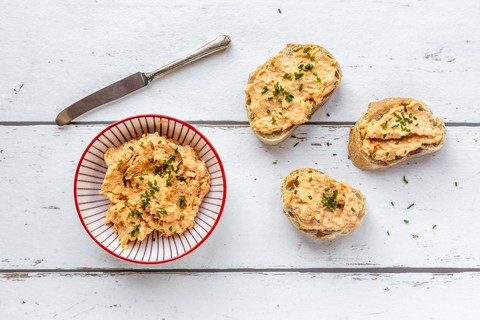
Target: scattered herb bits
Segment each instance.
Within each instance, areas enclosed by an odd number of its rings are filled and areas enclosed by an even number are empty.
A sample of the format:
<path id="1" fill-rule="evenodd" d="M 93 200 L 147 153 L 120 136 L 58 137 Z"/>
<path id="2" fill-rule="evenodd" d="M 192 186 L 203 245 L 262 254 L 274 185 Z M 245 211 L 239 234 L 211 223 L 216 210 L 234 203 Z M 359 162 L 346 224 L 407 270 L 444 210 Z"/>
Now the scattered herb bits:
<path id="1" fill-rule="evenodd" d="M 395 203 L 391 202 L 391 205 L 394 206 L 394 204 Z"/>
<path id="2" fill-rule="evenodd" d="M 299 143 L 298 141 L 296 144 L 295 143 L 293 147 L 296 147 Z"/>
<path id="3" fill-rule="evenodd" d="M 404 219 L 404 222 L 408 224 L 410 222 L 408 220 Z"/>
<path id="4" fill-rule="evenodd" d="M 278 12 L 281 14 L 282 13 L 280 8 L 279 10 L 278 8 Z"/>
<path id="5" fill-rule="evenodd" d="M 277 164 L 276 160 L 274 163 L 273 161 L 273 164 Z"/>
<path id="6" fill-rule="evenodd" d="M 413 205 L 414 207 L 414 204 L 412 204 L 406 209 L 410 209 Z"/>
<path id="7" fill-rule="evenodd" d="M 408 183 L 408 181 L 407 181 L 405 176 L 403 176 L 403 180 L 407 185 Z"/>
<path id="8" fill-rule="evenodd" d="M 434 229 L 438 226 L 436 225 L 435 225 L 431 228 Z"/>

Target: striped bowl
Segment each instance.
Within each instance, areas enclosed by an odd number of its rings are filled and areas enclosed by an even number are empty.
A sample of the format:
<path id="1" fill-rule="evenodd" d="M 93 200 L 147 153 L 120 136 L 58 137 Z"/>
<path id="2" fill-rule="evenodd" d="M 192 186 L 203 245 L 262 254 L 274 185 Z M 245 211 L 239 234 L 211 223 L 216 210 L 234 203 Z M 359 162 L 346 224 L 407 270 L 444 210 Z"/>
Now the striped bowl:
<path id="1" fill-rule="evenodd" d="M 166 116 L 158 115 L 141 115 L 122 120 L 109 126 L 96 136 L 86 149 L 80 160 L 76 171 L 74 183 L 74 195 L 76 207 L 79 217 L 86 231 L 98 245 L 116 257 L 132 262 L 146 264 L 154 264 L 172 261 L 188 254 L 200 246 L 214 230 L 221 216 L 225 204 L 226 194 L 226 182 L 224 169 L 219 156 L 214 148 L 204 135 L 191 125 L 183 121 Z M 104 158 L 104 154 L 109 148 L 118 146 L 145 133 L 154 133 L 155 131 L 179 142 L 183 145 L 190 145 L 199 152 L 200 159 L 204 160 L 211 176 L 211 185 L 210 190 L 201 204 L 193 227 L 182 234 L 171 237 L 160 237 L 156 230 L 149 235 L 142 241 L 129 242 L 130 250 L 123 250 L 113 230 L 113 224 L 104 225 L 104 213 L 108 209 L 110 202 L 105 195 L 98 194 L 102 184 L 107 168 Z"/>

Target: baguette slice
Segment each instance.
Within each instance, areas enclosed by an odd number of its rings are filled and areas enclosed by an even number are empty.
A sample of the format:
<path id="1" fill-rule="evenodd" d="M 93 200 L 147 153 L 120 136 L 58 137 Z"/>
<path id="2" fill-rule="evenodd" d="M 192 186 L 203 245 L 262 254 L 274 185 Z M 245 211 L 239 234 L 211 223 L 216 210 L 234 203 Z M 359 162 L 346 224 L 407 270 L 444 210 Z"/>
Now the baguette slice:
<path id="1" fill-rule="evenodd" d="M 274 145 L 279 143 L 288 137 L 301 124 L 297 124 L 287 128 L 289 129 L 275 131 L 269 134 L 256 131 L 254 131 L 260 141 L 269 145 Z M 304 45 L 298 44 L 288 44 L 286 48 L 278 53 L 280 55 L 284 55 L 291 58 L 296 53 L 307 47 L 310 48 L 318 48 L 322 54 L 332 59 L 335 59 L 331 53 L 324 48 L 316 45 L 308 44 Z M 312 115 L 322 106 L 325 104 L 339 85 L 342 79 L 342 71 L 338 61 L 334 66 L 336 70 L 335 75 L 336 82 L 335 87 L 330 93 L 323 97 L 322 101 L 316 105 L 313 100 L 309 100 L 312 106 Z M 259 72 L 270 67 L 273 67 L 272 60 L 273 56 L 249 75 L 248 84 L 254 83 Z M 246 106 L 249 122 L 251 126 L 251 120 L 253 115 L 251 109 L 251 97 L 246 94 Z"/>
<path id="2" fill-rule="evenodd" d="M 435 152 L 441 149 L 445 143 L 446 139 L 446 130 L 444 122 L 439 118 L 434 118 L 432 110 L 428 105 L 416 100 L 408 98 L 387 98 L 383 100 L 370 103 L 368 109 L 350 130 L 348 148 L 349 154 L 355 166 L 362 169 L 377 169 L 387 167 L 403 161 L 412 159 L 421 155 Z M 373 120 L 378 120 L 394 106 L 419 102 L 420 106 L 419 110 L 428 112 L 432 117 L 431 122 L 434 128 L 438 127 L 444 135 L 439 143 L 433 144 L 424 144 L 419 148 L 409 152 L 404 156 L 402 156 L 397 159 L 387 160 L 387 161 L 375 159 L 370 155 L 361 150 L 363 140 L 361 134 L 360 130 L 363 125 Z"/>
<path id="3" fill-rule="evenodd" d="M 353 232 L 357 228 L 346 228 L 341 230 L 331 231 L 324 231 L 313 229 L 302 228 L 298 221 L 298 216 L 293 213 L 293 208 L 286 203 L 287 193 L 292 191 L 298 187 L 298 181 L 295 185 L 296 180 L 300 174 L 311 171 L 328 178 L 328 176 L 317 170 L 310 168 L 299 168 L 289 173 L 283 181 L 281 188 L 281 195 L 283 212 L 296 228 L 301 231 L 316 238 L 329 240 L 333 239 L 337 236 L 345 236 Z M 369 210 L 366 198 L 360 191 L 352 188 L 354 194 L 360 201 L 362 205 L 362 209 L 358 212 L 357 221 L 361 222 Z"/>

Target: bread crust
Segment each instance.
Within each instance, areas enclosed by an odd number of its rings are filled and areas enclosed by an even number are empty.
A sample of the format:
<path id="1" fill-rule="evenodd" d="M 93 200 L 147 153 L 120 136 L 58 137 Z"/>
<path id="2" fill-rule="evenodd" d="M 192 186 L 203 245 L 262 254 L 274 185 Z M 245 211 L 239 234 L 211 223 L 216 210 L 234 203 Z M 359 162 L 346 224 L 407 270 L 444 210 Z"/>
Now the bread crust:
<path id="1" fill-rule="evenodd" d="M 284 130 L 279 130 L 269 134 L 254 131 L 258 139 L 264 143 L 270 145 L 274 145 L 279 143 L 288 137 L 300 124 L 296 124 L 289 128 Z M 325 55 L 332 59 L 336 60 L 330 52 L 321 46 L 310 44 L 287 44 L 286 48 L 279 52 L 279 55 L 292 56 L 297 52 L 304 49 L 306 47 L 314 47 L 319 49 Z M 334 66 L 337 70 L 336 75 L 337 82 L 336 80 L 335 88 L 327 95 L 323 99 L 320 104 L 315 105 L 312 101 L 312 117 L 316 110 L 317 110 L 326 103 L 338 87 L 342 78 L 342 71 L 338 61 Z M 272 66 L 272 57 L 248 76 L 248 85 L 254 82 L 259 72 Z M 250 108 L 251 102 L 250 96 L 246 94 L 246 108 L 249 122 L 251 126 L 251 120 L 253 115 Z"/>
<path id="2" fill-rule="evenodd" d="M 302 228 L 299 224 L 296 215 L 292 214 L 292 209 L 286 205 L 285 201 L 286 194 L 288 190 L 288 181 L 295 176 L 298 175 L 302 172 L 314 171 L 320 174 L 326 175 L 320 171 L 316 170 L 312 168 L 299 168 L 289 173 L 285 178 L 282 183 L 281 190 L 281 195 L 283 212 L 295 227 L 299 230 L 307 234 L 320 239 L 330 240 L 335 238 L 337 236 L 345 236 L 351 233 L 356 229 L 347 228 L 341 231 L 327 232 L 316 230 L 311 230 Z M 357 219 L 361 222 L 369 210 L 366 198 L 359 190 L 353 189 L 355 194 L 361 201 L 363 208 L 359 213 Z"/>
<path id="3" fill-rule="evenodd" d="M 422 155 L 435 152 L 441 149 L 445 143 L 446 139 L 446 130 L 444 122 L 438 117 L 434 118 L 431 108 L 427 105 L 417 100 L 409 98 L 401 98 L 395 97 L 393 98 L 388 98 L 378 101 L 370 103 L 368 109 L 356 123 L 354 127 L 350 129 L 349 137 L 348 150 L 350 156 L 353 164 L 358 168 L 372 170 L 388 167 L 404 161 L 409 160 Z M 432 115 L 434 127 L 439 127 L 443 133 L 443 138 L 438 144 L 422 145 L 422 147 L 396 160 L 385 161 L 372 159 L 374 158 L 361 150 L 362 140 L 360 130 L 362 124 L 366 123 L 373 119 L 378 119 L 390 109 L 392 105 L 399 104 L 408 104 L 412 102 L 419 102 L 424 110 L 428 112 Z"/>

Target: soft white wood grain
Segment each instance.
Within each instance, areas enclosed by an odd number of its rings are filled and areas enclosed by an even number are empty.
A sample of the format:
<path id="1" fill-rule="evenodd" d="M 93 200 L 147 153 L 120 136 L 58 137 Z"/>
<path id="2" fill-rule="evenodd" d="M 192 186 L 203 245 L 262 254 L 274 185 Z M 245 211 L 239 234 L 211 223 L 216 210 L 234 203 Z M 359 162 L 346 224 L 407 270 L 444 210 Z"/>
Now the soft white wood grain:
<path id="1" fill-rule="evenodd" d="M 66 273 L 54 274 L 33 273 L 29 274 L 0 275 L 0 284 L 9 290 L 0 290 L 0 313 L 13 319 L 115 319 L 150 318 L 161 319 L 316 319 L 321 318 L 340 319 L 475 319 L 480 311 L 478 299 L 479 274 L 384 274 L 380 275 L 366 274 L 323 274 L 273 273 L 167 274 L 78 274 Z"/>
<path id="2" fill-rule="evenodd" d="M 208 240 L 195 252 L 174 262 L 151 268 L 232 268 L 347 267 L 369 266 L 382 267 L 480 267 L 478 248 L 480 240 L 478 207 L 480 178 L 479 151 L 480 127 L 448 128 L 447 143 L 441 151 L 388 169 L 370 172 L 356 169 L 347 158 L 347 145 L 348 127 L 302 126 L 296 132 L 297 139 L 291 138 L 276 146 L 263 146 L 248 127 L 199 127 L 215 146 L 225 166 L 227 182 L 227 200 L 224 212 L 216 229 Z M 110 255 L 93 242 L 84 230 L 78 218 L 73 201 L 73 179 L 77 163 L 85 147 L 104 126 L 84 126 L 59 127 L 54 126 L 0 127 L 0 134 L 3 138 L 0 147 L 0 190 L 2 204 L 3 244 L 0 253 L 0 268 L 135 268 L 143 266 L 125 262 Z M 299 167 L 310 167 L 318 169 L 338 180 L 346 182 L 366 195 L 370 208 L 362 226 L 351 235 L 330 241 L 322 241 L 299 232 L 282 213 L 280 198 L 280 186 L 283 179 L 290 171 Z M 401 180 L 405 174 L 408 185 Z M 414 202 L 413 208 L 406 210 Z"/>
<path id="3" fill-rule="evenodd" d="M 475 106 L 480 99 L 480 92 L 477 88 L 480 71 L 476 56 L 480 49 L 480 27 L 478 17 L 480 2 L 472 0 L 458 2 L 450 0 L 430 1 L 330 1 L 321 3 L 311 0 L 300 2 L 280 1 L 270 2 L 250 0 L 240 1 L 126 1 L 72 1 L 50 0 L 46 1 L 3 1 L 0 17 L 0 62 L 0 121 L 53 121 L 61 110 L 89 94 L 137 71 L 151 71 L 193 50 L 222 33 L 230 35 L 233 41 L 230 50 L 202 60 L 162 79 L 142 91 L 81 117 L 79 121 L 116 120 L 137 114 L 160 113 L 188 120 L 226 120 L 245 121 L 244 94 L 248 74 L 289 43 L 314 43 L 325 47 L 339 60 L 344 72 L 343 82 L 325 107 L 315 115 L 314 120 L 355 121 L 366 109 L 369 102 L 393 96 L 416 98 L 430 105 L 436 114 L 448 122 L 480 122 L 480 113 Z"/>

